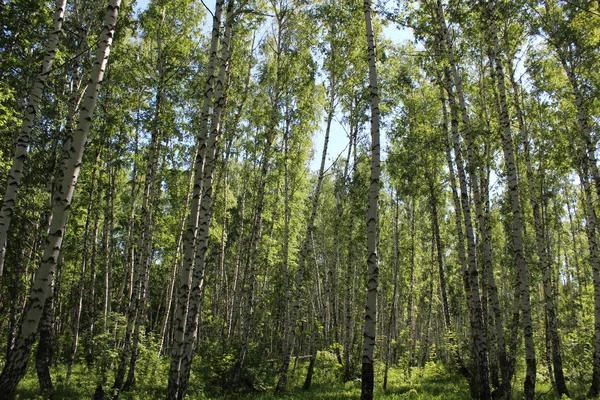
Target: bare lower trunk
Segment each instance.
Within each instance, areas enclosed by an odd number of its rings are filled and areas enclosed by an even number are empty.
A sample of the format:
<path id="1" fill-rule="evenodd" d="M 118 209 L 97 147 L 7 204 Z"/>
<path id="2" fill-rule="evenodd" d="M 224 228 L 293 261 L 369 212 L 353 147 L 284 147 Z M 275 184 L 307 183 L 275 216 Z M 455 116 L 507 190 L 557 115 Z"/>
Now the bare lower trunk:
<path id="1" fill-rule="evenodd" d="M 547 239 L 544 233 L 541 206 L 535 188 L 535 179 L 530 154 L 528 133 L 520 105 L 518 86 L 514 78 L 514 71 L 509 61 L 510 78 L 512 84 L 516 110 L 525 158 L 527 179 L 529 190 L 529 197 L 533 212 L 537 255 L 541 267 L 542 275 L 543 287 L 547 332 L 553 376 L 558 397 L 564 395 L 569 396 L 563 371 L 562 358 L 560 346 L 560 339 L 558 331 L 558 318 L 554 303 L 554 292 L 551 280 L 551 270 L 549 250 L 547 246 Z"/>
<path id="2" fill-rule="evenodd" d="M 39 329 L 40 335 L 36 356 L 36 369 L 41 392 L 52 398 L 53 388 L 50 372 L 50 367 L 52 363 L 54 349 L 53 344 L 55 321 L 55 290 L 52 286 L 50 295 L 46 302 Z"/>

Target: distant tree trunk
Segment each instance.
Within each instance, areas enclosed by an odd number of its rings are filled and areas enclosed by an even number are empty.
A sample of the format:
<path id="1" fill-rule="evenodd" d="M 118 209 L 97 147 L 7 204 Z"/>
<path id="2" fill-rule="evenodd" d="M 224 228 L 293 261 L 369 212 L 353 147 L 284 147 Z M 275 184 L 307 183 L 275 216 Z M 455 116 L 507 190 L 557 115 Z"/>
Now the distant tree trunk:
<path id="1" fill-rule="evenodd" d="M 113 192 L 114 181 L 112 173 L 112 167 L 109 160 L 107 163 L 107 179 L 108 183 L 106 187 L 104 221 L 102 241 L 102 249 L 104 257 L 103 296 L 103 331 L 108 332 L 108 315 L 111 310 L 111 286 L 112 268 L 111 251 L 110 246 L 112 233 L 114 230 L 113 220 L 114 214 L 114 190 Z"/>
<path id="2" fill-rule="evenodd" d="M 398 193 L 396 192 L 393 201 L 394 218 L 393 227 L 393 266 L 394 270 L 393 275 L 393 290 L 390 314 L 388 325 L 388 334 L 385 343 L 385 363 L 384 372 L 383 389 L 387 390 L 389 365 L 392 360 L 393 351 L 392 350 L 391 342 L 398 340 L 398 315 L 399 281 L 399 204 Z"/>
<path id="3" fill-rule="evenodd" d="M 298 260 L 298 267 L 296 281 L 296 288 L 295 303 L 290 316 L 284 327 L 285 339 L 282 366 L 281 364 L 279 379 L 276 388 L 277 393 L 286 390 L 287 380 L 287 374 L 296 336 L 296 328 L 302 293 L 302 279 L 305 273 L 305 269 L 309 251 L 310 244 L 315 230 L 315 225 L 324 175 L 326 158 L 328 149 L 331 126 L 333 119 L 335 107 L 335 82 L 330 89 L 330 97 L 327 116 L 325 134 L 320 166 L 317 178 L 316 186 L 311 199 L 311 210 L 307 224 L 306 232 L 302 241 L 301 249 Z M 289 215 L 286 215 L 286 224 L 289 225 Z M 289 303 L 289 295 L 286 293 L 286 303 Z M 287 165 L 286 167 L 286 184 L 287 182 Z M 286 306 L 286 315 L 289 311 Z M 286 206 L 286 211 L 290 211 Z M 287 263 L 286 258 L 283 263 Z M 316 342 L 314 351 L 316 352 Z M 287 257 L 286 253 L 283 257 Z"/>
<path id="4" fill-rule="evenodd" d="M 283 360 L 280 368 L 278 381 L 274 392 L 281 392 L 285 391 L 287 383 L 287 375 L 290 359 L 292 354 L 295 336 L 295 325 L 296 321 L 291 316 L 290 304 L 291 290 L 289 283 L 289 247 L 290 225 L 291 212 L 290 208 L 289 171 L 288 162 L 289 164 L 289 105 L 286 111 L 286 127 L 284 131 L 283 145 L 284 149 L 284 226 L 282 274 L 282 293 L 284 297 L 283 304 L 283 330 L 282 334 L 283 350 Z M 298 274 L 301 275 L 299 264 L 298 269 Z M 297 293 L 296 298 L 301 293 Z"/>
<path id="5" fill-rule="evenodd" d="M 343 342 L 343 355 L 338 357 L 340 359 L 344 369 L 343 380 L 346 382 L 352 379 L 351 353 L 353 330 L 352 332 L 353 323 L 351 302 L 352 286 L 352 270 L 351 266 L 352 260 L 352 243 L 354 221 L 353 214 L 351 211 L 348 220 L 349 229 L 348 234 L 348 269 L 345 282 L 346 290 L 345 315 L 339 319 L 344 321 Z M 344 214 L 344 207 L 348 198 L 341 192 L 345 189 L 350 164 L 350 160 L 355 142 L 354 125 L 351 123 L 350 128 L 349 142 L 347 155 L 343 173 L 341 180 L 342 186 L 336 194 L 336 208 L 337 214 L 335 235 L 336 270 L 339 269 L 342 262 L 341 247 L 342 240 L 341 229 L 341 225 Z"/>
<path id="6" fill-rule="evenodd" d="M 415 274 L 416 264 L 416 212 L 417 202 L 415 194 L 411 194 L 406 203 L 406 210 L 408 227 L 407 227 L 410 237 L 410 260 L 408 288 L 407 315 L 406 324 L 408 331 L 408 339 L 410 344 L 407 347 L 408 369 L 414 365 L 414 358 L 417 339 L 416 335 L 417 335 L 415 312 L 415 303 L 414 292 L 416 288 Z"/>
<path id="7" fill-rule="evenodd" d="M 243 297 L 246 309 L 241 339 L 241 343 L 236 362 L 232 368 L 231 379 L 231 387 L 238 387 L 245 367 L 245 363 L 254 315 L 256 268 L 256 255 L 261 235 L 265 202 L 265 185 L 274 144 L 277 134 L 277 126 L 279 122 L 279 111 L 283 91 L 281 79 L 281 63 L 283 30 L 281 28 L 283 15 L 276 10 L 275 18 L 277 21 L 278 27 L 275 51 L 275 81 L 271 101 L 272 107 L 269 125 L 267 129 L 262 159 L 260 165 L 260 172 L 254 213 L 250 235 L 248 252 L 246 258 L 244 275 L 245 283 Z"/>
<path id="8" fill-rule="evenodd" d="M 455 198 L 456 206 L 460 207 L 462 218 L 460 224 L 459 235 L 464 234 L 467 246 L 467 254 L 464 253 L 464 243 L 458 251 L 463 252 L 463 282 L 465 289 L 469 311 L 469 315 L 471 327 L 472 351 L 475 364 L 473 372 L 469 374 L 472 396 L 481 399 L 489 399 L 491 394 L 489 388 L 489 367 L 486 338 L 486 331 L 483 319 L 483 311 L 480 295 L 474 234 L 469 193 L 459 134 L 458 109 L 452 83 L 456 84 L 456 80 L 453 81 L 450 71 L 446 70 L 444 79 L 451 113 L 451 141 L 453 146 L 460 190 L 460 200 L 457 187 Z M 447 153 L 448 162 L 451 163 L 450 144 L 448 144 Z M 463 97 L 461 93 L 458 97 L 460 102 Z"/>
<path id="9" fill-rule="evenodd" d="M 373 400 L 374 372 L 373 362 L 376 337 L 377 303 L 377 294 L 379 278 L 379 263 L 377 249 L 377 240 L 379 225 L 379 213 L 378 202 L 379 198 L 380 162 L 380 126 L 379 93 L 374 36 L 371 18 L 371 0 L 364 0 L 364 7 L 369 65 L 369 78 L 371 117 L 371 171 L 369 193 L 369 207 L 367 213 L 367 254 L 368 276 L 363 350 L 362 371 L 361 400 Z"/>
<path id="10" fill-rule="evenodd" d="M 154 216 L 153 207 L 157 193 L 157 186 L 156 178 L 158 167 L 160 148 L 160 137 L 159 118 L 161 117 L 162 89 L 160 82 L 157 91 L 153 125 L 146 164 L 146 171 L 143 192 L 137 248 L 139 256 L 136 260 L 132 260 L 133 264 L 131 291 L 126 312 L 127 322 L 123 346 L 113 388 L 119 390 L 130 387 L 134 384 L 137 346 L 145 301 L 145 296 L 144 292 L 146 276 L 152 262 L 153 232 L 152 233 Z M 128 362 L 130 366 L 126 381 L 125 377 Z"/>
<path id="11" fill-rule="evenodd" d="M 440 230 L 438 212 L 438 200 L 433 180 L 434 175 L 433 173 L 428 176 L 430 177 L 429 184 L 431 211 L 431 217 L 433 230 L 433 234 L 438 270 L 438 274 L 443 318 L 446 329 L 451 329 L 451 325 L 448 299 L 444 265 Z"/>
<path id="12" fill-rule="evenodd" d="M 24 113 L 18 138 L 16 144 L 12 166 L 8 176 L 6 190 L 2 199 L 2 205 L 0 209 L 0 278 L 2 278 L 6 253 L 7 237 L 11 222 L 19 186 L 21 182 L 22 174 L 33 129 L 47 78 L 52 70 L 57 45 L 62 32 L 62 27 L 67 0 L 57 0 L 53 27 L 50 32 L 44 53 L 44 57 L 42 67 L 34 82 Z"/>
<path id="13" fill-rule="evenodd" d="M 583 89 L 587 83 L 581 82 L 581 78 L 577 74 L 576 68 L 579 63 L 574 57 L 580 57 L 573 54 L 579 54 L 580 46 L 576 41 L 572 43 L 564 43 L 563 34 L 558 31 L 558 25 L 551 25 L 549 31 L 550 43 L 555 46 L 556 53 L 566 74 L 574 96 L 574 104 L 577 114 L 577 123 L 579 130 L 579 140 L 582 162 L 587 163 L 583 168 L 588 174 L 594 183 L 596 196 L 600 198 L 600 172 L 598 168 L 596 155 L 597 147 L 597 139 L 593 136 L 589 121 L 590 116 L 586 104 Z M 592 377 L 588 397 L 597 397 L 600 393 L 600 270 L 597 277 L 593 262 L 592 262 L 594 289 L 594 348 L 592 366 Z M 549 6 L 546 2 L 546 14 L 549 14 Z"/>
<path id="14" fill-rule="evenodd" d="M 183 211 L 178 231 L 171 277 L 169 283 L 166 300 L 165 313 L 161 328 L 161 340 L 158 354 L 162 356 L 163 348 L 167 346 L 167 328 L 171 317 L 172 301 L 174 294 L 175 281 L 182 261 L 181 256 L 181 252 L 183 241 L 185 234 L 185 223 L 188 216 L 188 211 L 192 193 L 193 177 L 193 173 L 190 172 L 187 187 L 186 199 L 183 207 Z M 198 148 L 196 145 L 192 158 L 193 160 L 197 156 Z"/>
<path id="15" fill-rule="evenodd" d="M 588 240 L 589 250 L 594 282 L 594 298 L 595 302 L 600 302 L 600 298 L 597 294 L 596 288 L 600 285 L 600 254 L 598 239 L 598 225 L 597 214 L 593 202 L 592 186 L 589 177 L 588 160 L 582 160 L 582 169 L 580 174 L 580 178 L 583 185 L 584 195 L 586 222 L 586 229 Z M 597 323 L 600 317 L 597 312 L 598 307 L 595 307 L 595 341 L 600 333 L 600 327 Z M 598 390 L 594 375 L 592 375 L 592 381 L 588 397 L 593 397 L 594 391 Z M 595 348 L 594 353 L 594 357 L 598 356 Z M 593 374 L 595 371 L 595 365 L 593 365 Z"/>
<path id="16" fill-rule="evenodd" d="M 476 364 L 471 382 L 472 396 L 482 399 L 489 399 L 491 395 L 489 383 L 489 364 L 487 343 L 487 331 L 485 326 L 479 285 L 474 231 L 472 221 L 469 194 L 462 155 L 462 147 L 458 132 L 458 112 L 456 108 L 460 107 L 463 126 L 466 130 L 465 138 L 470 171 L 474 168 L 473 161 L 473 145 L 471 137 L 471 123 L 466 104 L 462 81 L 454 54 L 453 43 L 446 23 L 442 1 L 437 0 L 436 12 L 440 27 L 440 49 L 448 58 L 450 66 L 445 71 L 446 89 L 452 113 L 452 133 L 461 194 L 461 202 L 467 242 L 468 266 L 468 286 L 472 294 L 468 296 L 471 312 L 471 327 L 474 350 L 474 356 Z M 473 183 L 474 194 L 479 197 L 479 188 Z M 457 105 L 455 100 L 454 87 L 456 88 Z M 478 197 L 476 203 L 481 202 Z"/>
<path id="17" fill-rule="evenodd" d="M 74 311 L 73 330 L 73 339 L 68 360 L 67 367 L 66 381 L 69 385 L 73 366 L 75 362 L 79 343 L 81 324 L 81 317 L 83 310 L 83 305 L 86 286 L 86 278 L 89 256 L 89 241 L 90 224 L 92 217 L 92 206 L 95 200 L 96 167 L 92 173 L 93 178 L 91 184 L 84 228 L 83 239 L 82 259 L 81 263 L 76 307 Z M 96 159 L 97 160 L 100 153 L 98 153 Z"/>
<path id="18" fill-rule="evenodd" d="M 110 0 L 106 13 L 100 38 L 95 61 L 91 75 L 91 80 L 87 88 L 79 119 L 70 150 L 71 156 L 58 193 L 52 216 L 52 220 L 41 264 L 36 273 L 29 300 L 16 341 L 15 349 L 6 363 L 0 376 L 0 392 L 8 398 L 13 396 L 17 385 L 24 375 L 31 348 L 35 340 L 43 309 L 49 294 L 62 244 L 67 219 L 73 194 L 81 166 L 84 147 L 92 120 L 93 113 L 97 100 L 100 87 L 108 59 L 110 46 L 112 42 L 119 8 L 121 0 Z"/>
<path id="19" fill-rule="evenodd" d="M 96 307 L 96 292 L 95 288 L 96 284 L 97 264 L 97 250 L 98 226 L 98 216 L 97 209 L 94 213 L 94 231 L 92 239 L 90 279 L 87 306 L 87 327 L 86 348 L 85 358 L 88 365 L 93 364 L 93 339 L 95 327 Z"/>

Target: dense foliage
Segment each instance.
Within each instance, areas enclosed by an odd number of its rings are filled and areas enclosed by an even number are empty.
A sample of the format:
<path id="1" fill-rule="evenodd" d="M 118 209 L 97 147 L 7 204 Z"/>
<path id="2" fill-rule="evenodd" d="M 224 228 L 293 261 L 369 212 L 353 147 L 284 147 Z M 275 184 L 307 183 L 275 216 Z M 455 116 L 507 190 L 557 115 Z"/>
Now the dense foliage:
<path id="1" fill-rule="evenodd" d="M 1 397 L 116 398 L 119 394 L 139 398 L 276 398 L 289 394 L 302 398 L 371 398 L 365 388 L 369 341 L 374 340 L 375 398 L 477 398 L 598 397 L 600 390 L 600 279 L 598 134 L 600 127 L 600 7 L 596 1 L 403 0 L 372 3 L 353 0 L 217 0 L 209 5 L 195 0 L 105 1 L 26 0 L 0 2 L 0 269 Z M 376 158 L 380 111 L 381 115 L 381 180 Z M 376 54 L 368 43 L 371 10 Z"/>

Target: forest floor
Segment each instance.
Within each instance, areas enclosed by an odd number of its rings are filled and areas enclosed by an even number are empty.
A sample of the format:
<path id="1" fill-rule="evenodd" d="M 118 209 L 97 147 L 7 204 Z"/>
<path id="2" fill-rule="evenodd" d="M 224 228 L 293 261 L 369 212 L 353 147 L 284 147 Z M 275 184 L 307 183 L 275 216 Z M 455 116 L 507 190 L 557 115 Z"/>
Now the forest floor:
<path id="1" fill-rule="evenodd" d="M 231 394 L 219 394 L 220 389 L 210 390 L 218 385 L 208 384 L 211 379 L 203 379 L 202 374 L 192 372 L 187 397 L 191 400 L 217 399 L 228 400 L 240 399 L 261 400 L 292 399 L 313 400 L 358 399 L 360 395 L 360 380 L 342 383 L 339 378 L 340 372 L 337 364 L 326 356 L 326 360 L 317 363 L 312 386 L 309 391 L 301 390 L 308 362 L 299 362 L 297 368 L 291 368 L 289 390 L 286 394 L 278 395 L 272 393 L 276 374 L 263 371 L 254 377 L 262 382 L 251 392 Z M 379 366 L 376 376 L 375 399 L 404 399 L 419 400 L 438 399 L 457 400 L 470 398 L 468 386 L 465 379 L 440 364 L 428 363 L 425 368 L 402 369 L 397 367 L 390 368 L 387 389 L 382 389 L 383 377 L 383 367 Z M 75 366 L 70 382 L 66 383 L 66 366 L 59 365 L 51 371 L 55 388 L 54 400 L 71 399 L 92 399 L 99 379 L 96 367 L 89 368 L 83 363 Z M 167 380 L 167 362 L 159 362 L 163 365 L 139 365 L 137 383 L 133 390 L 121 394 L 120 399 L 164 399 Z M 34 366 L 30 363 L 28 373 L 18 387 L 16 399 L 45 399 L 40 393 Z M 546 400 L 558 399 L 548 382 L 541 381 L 536 385 L 537 399 Z M 584 388 L 570 387 L 572 399 L 584 398 Z M 518 384 L 513 384 L 515 398 L 523 398 Z M 106 391 L 109 385 L 105 385 Z"/>

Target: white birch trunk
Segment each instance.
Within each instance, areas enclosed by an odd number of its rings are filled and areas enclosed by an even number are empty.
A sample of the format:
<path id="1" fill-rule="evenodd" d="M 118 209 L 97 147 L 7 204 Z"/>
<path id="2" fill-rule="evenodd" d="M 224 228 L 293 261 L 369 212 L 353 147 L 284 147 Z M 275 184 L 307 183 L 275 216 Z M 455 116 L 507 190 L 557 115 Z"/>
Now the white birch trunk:
<path id="1" fill-rule="evenodd" d="M 179 383 L 184 347 L 186 325 L 189 307 L 189 298 L 191 290 L 191 279 L 194 263 L 195 245 L 197 237 L 198 223 L 203 181 L 203 161 L 208 133 L 208 123 L 210 106 L 213 98 L 216 63 L 221 25 L 221 18 L 224 0 L 217 0 L 215 6 L 210 49 L 201 115 L 197 138 L 197 143 L 199 150 L 194 163 L 194 179 L 191 204 L 184 242 L 183 265 L 179 274 L 178 285 L 178 294 L 176 308 L 173 317 L 174 332 L 167 395 L 167 399 L 177 399 L 180 391 Z"/>
<path id="2" fill-rule="evenodd" d="M 216 161 L 217 144 L 221 133 L 221 122 L 226 103 L 226 93 L 229 77 L 229 63 L 233 30 L 233 10 L 234 0 L 229 0 L 226 15 L 226 26 L 221 46 L 220 65 L 219 73 L 216 81 L 214 94 L 215 101 L 208 139 L 204 148 L 205 158 L 203 176 L 203 188 L 198 227 L 197 244 L 190 296 L 190 305 L 187 319 L 179 386 L 180 390 L 179 398 L 183 399 L 186 393 L 193 353 L 197 337 L 197 330 L 202 301 L 202 295 L 206 265 L 206 253 L 208 249 L 208 241 L 213 209 L 213 184 Z M 200 152 L 204 146 L 200 143 Z"/>
<path id="3" fill-rule="evenodd" d="M 367 213 L 367 256 L 368 274 L 364 337 L 362 367 L 362 377 L 361 400 L 373 400 L 374 378 L 373 359 L 376 339 L 377 295 L 379 276 L 379 263 L 377 251 L 377 237 L 379 226 L 379 207 L 378 209 L 380 170 L 380 122 L 378 77 L 376 63 L 375 43 L 371 15 L 371 0 L 364 0 L 364 11 L 368 52 L 371 119 L 371 170 L 369 192 L 369 207 Z"/>
<path id="4" fill-rule="evenodd" d="M 492 63 L 495 67 L 495 77 L 499 92 L 499 102 L 500 124 L 502 132 L 502 146 L 504 154 L 507 179 L 512 212 L 512 237 L 515 266 L 515 272 L 518 277 L 520 292 L 524 343 L 525 341 L 526 375 L 524 385 L 525 399 L 532 400 L 535 394 L 536 368 L 535 348 L 533 338 L 533 326 L 531 316 L 531 308 L 528 267 L 524 254 L 522 234 L 523 228 L 522 215 L 519 194 L 518 178 L 510 122 L 510 117 L 507 103 L 505 77 L 500 56 L 500 49 L 495 18 L 495 2 L 489 2 L 486 7 L 489 14 L 490 32 L 493 45 Z"/>

